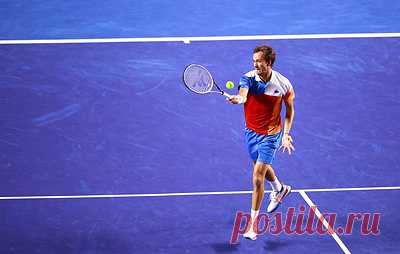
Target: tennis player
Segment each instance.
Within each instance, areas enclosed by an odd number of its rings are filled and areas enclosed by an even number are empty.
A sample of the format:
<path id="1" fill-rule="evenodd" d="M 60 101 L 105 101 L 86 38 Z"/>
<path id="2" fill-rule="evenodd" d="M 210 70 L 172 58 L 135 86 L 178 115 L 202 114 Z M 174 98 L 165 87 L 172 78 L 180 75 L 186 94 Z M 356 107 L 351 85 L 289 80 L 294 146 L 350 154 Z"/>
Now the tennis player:
<path id="1" fill-rule="evenodd" d="M 255 69 L 247 73 L 241 77 L 239 87 L 239 93 L 228 100 L 233 104 L 244 104 L 244 110 L 246 126 L 245 132 L 245 136 L 249 153 L 254 165 L 253 172 L 253 187 L 251 217 L 252 221 L 244 237 L 255 241 L 257 237 L 257 231 L 254 223 L 259 213 L 260 208 L 264 195 L 264 179 L 266 178 L 272 189 L 270 196 L 270 202 L 267 208 L 268 213 L 275 211 L 284 198 L 290 193 L 291 187 L 280 182 L 277 177 L 272 166 L 277 150 L 282 147 L 283 152 L 288 151 L 289 155 L 294 151 L 293 141 L 290 132 L 294 116 L 294 101 L 295 95 L 294 90 L 289 80 L 278 72 L 272 69 L 275 59 L 276 54 L 273 48 L 269 46 L 259 46 L 254 49 L 253 54 L 253 64 Z M 286 110 L 285 119 L 283 128 L 280 114 L 283 100 Z"/>

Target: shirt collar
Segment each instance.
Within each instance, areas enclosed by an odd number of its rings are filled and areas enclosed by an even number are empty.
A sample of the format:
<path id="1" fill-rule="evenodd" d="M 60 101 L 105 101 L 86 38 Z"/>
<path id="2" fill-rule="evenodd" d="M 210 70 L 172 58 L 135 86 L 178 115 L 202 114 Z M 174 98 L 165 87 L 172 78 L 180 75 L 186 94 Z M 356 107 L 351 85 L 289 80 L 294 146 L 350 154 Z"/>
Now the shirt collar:
<path id="1" fill-rule="evenodd" d="M 255 80 L 258 82 L 264 82 L 259 76 L 257 73 L 257 71 L 255 71 Z M 274 75 L 274 70 L 272 70 L 271 77 L 271 79 L 267 82 L 266 83 L 272 82 L 270 81 L 273 79 Z"/>

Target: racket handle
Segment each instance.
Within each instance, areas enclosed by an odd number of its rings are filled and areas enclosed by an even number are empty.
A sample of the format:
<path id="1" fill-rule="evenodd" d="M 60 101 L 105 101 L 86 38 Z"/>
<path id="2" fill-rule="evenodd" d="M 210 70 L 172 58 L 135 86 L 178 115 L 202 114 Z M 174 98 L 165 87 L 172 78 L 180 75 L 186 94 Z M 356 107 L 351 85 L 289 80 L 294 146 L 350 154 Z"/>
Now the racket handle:
<path id="1" fill-rule="evenodd" d="M 223 91 L 220 93 L 230 99 L 230 98 L 233 96 Z"/>

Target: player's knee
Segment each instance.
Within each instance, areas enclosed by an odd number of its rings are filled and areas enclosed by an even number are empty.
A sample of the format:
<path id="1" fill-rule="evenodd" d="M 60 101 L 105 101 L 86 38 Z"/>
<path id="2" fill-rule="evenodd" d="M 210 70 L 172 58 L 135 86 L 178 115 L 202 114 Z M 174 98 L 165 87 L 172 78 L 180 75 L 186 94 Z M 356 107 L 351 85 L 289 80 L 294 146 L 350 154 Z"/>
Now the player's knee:
<path id="1" fill-rule="evenodd" d="M 254 175 L 253 178 L 253 183 L 254 187 L 258 189 L 258 188 L 262 188 L 261 187 L 264 183 L 264 177 L 259 175 Z"/>

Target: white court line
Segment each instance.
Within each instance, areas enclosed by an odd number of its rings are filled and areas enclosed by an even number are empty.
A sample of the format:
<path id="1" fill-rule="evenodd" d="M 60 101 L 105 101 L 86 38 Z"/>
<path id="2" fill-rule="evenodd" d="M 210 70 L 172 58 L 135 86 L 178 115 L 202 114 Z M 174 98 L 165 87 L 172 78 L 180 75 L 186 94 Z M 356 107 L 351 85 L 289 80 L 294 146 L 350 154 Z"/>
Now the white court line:
<path id="1" fill-rule="evenodd" d="M 387 186 L 385 187 L 362 187 L 344 188 L 338 188 L 312 189 L 304 189 L 292 190 L 292 192 L 298 192 L 302 191 L 309 192 L 324 192 L 343 191 L 359 191 L 378 190 L 400 190 L 400 186 Z"/>
<path id="2" fill-rule="evenodd" d="M 306 34 L 284 35 L 264 35 L 242 36 L 214 36 L 192 37 L 159 37 L 137 38 L 108 38 L 86 39 L 49 39 L 27 40 L 0 40 L 0 44 L 67 44 L 90 43 L 114 43 L 137 42 L 180 42 L 189 43 L 193 41 L 226 41 L 249 40 L 276 40 L 307 39 L 329 39 L 352 38 L 383 38 L 400 37 L 400 33 L 348 33 L 342 34 Z"/>
<path id="3" fill-rule="evenodd" d="M 227 191 L 225 192 L 193 192 L 171 193 L 162 193 L 140 194 L 110 194 L 76 195 L 57 195 L 35 196 L 0 196 L 0 200 L 17 200 L 40 199 L 82 199 L 105 198 L 129 198 L 152 197 L 159 197 L 182 196 L 196 196 L 219 195 L 230 195 L 247 194 L 251 194 L 253 191 Z M 362 191 L 385 190 L 400 190 L 400 186 L 388 186 L 384 187 L 371 187 L 349 188 L 340 188 L 318 189 L 304 189 L 292 190 L 292 192 L 322 192 L 345 191 Z M 271 191 L 265 191 L 267 193 Z"/>
<path id="4" fill-rule="evenodd" d="M 345 254 L 352 254 L 341 240 L 334 230 L 331 229 L 329 224 L 326 220 L 322 215 L 316 206 L 304 191 L 299 191 L 299 192 L 303 198 L 307 203 L 310 207 L 310 208 L 314 207 L 315 216 L 320 220 L 322 221 L 325 228 L 331 231 L 331 235 L 338 244 Z"/>

